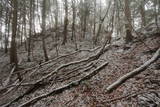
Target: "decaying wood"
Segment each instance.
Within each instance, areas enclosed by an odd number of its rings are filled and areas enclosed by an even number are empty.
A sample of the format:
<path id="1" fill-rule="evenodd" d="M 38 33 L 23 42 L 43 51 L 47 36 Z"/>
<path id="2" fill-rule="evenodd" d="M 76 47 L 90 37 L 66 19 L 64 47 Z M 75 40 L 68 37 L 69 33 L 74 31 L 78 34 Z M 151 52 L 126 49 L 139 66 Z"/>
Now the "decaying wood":
<path id="1" fill-rule="evenodd" d="M 57 79 L 56 77 L 55 83 L 56 81 L 61 82 L 62 82 L 69 79 L 70 78 L 75 77 L 73 76 L 67 76 L 81 69 L 84 69 L 83 71 L 81 72 L 85 72 L 90 69 L 94 66 L 93 63 L 94 65 L 97 61 L 95 63 L 93 62 L 90 63 L 85 66 L 81 66 L 77 67 L 66 74 L 64 74 L 64 77 L 60 76 L 58 77 L 61 77 Z M 27 86 L 32 86 L 36 84 L 34 83 L 23 83 L 23 81 L 19 83 L 17 80 L 15 83 L 11 85 L 7 85 L 7 86 L 0 89 L 0 93 L 3 93 L 5 89 L 6 91 L 8 88 L 12 88 L 22 86 L 20 87 Z M 43 85 L 44 84 L 39 84 L 39 85 Z M 85 69 L 83 68 L 87 68 Z M 45 84 L 47 83 L 43 83 Z M 4 93 L 3 95 L 5 95 Z"/>
<path id="2" fill-rule="evenodd" d="M 47 79 L 58 72 L 60 70 L 71 65 L 73 65 L 85 62 L 90 62 L 97 59 L 106 51 L 110 48 L 110 45 L 106 46 L 108 47 L 103 46 L 99 52 L 97 53 L 96 54 L 84 59 L 72 62 L 65 64 L 62 65 L 57 68 L 53 71 L 51 72 L 47 75 L 38 80 L 34 83 L 35 85 L 38 84 L 46 79 Z"/>
<path id="3" fill-rule="evenodd" d="M 26 95 L 33 92 L 34 89 L 34 91 L 37 90 L 46 79 L 48 80 L 48 78 L 49 78 L 55 74 L 57 74 L 59 70 L 63 69 L 64 68 L 69 66 L 78 64 L 86 62 L 84 63 L 88 63 L 97 59 L 105 52 L 111 48 L 111 47 L 110 45 L 106 46 L 106 42 L 97 53 L 89 57 L 85 58 L 81 60 L 76 61 L 67 63 L 68 64 L 64 64 L 60 66 L 53 71 L 48 74 L 35 82 L 30 83 L 26 83 L 29 84 L 30 88 L 30 89 L 25 92 L 25 93 L 18 97 L 13 100 L 5 105 L 4 107 L 8 107 L 9 106 L 13 103 L 19 101 L 17 100 L 21 99 Z"/>
<path id="4" fill-rule="evenodd" d="M 84 77 L 78 80 L 74 81 L 59 88 L 52 90 L 52 91 L 45 94 L 43 94 L 32 99 L 26 102 L 19 106 L 20 107 L 26 107 L 30 105 L 31 104 L 35 103 L 43 98 L 47 97 L 48 96 L 57 94 L 63 92 L 63 91 L 79 85 L 81 82 L 87 80 L 91 78 L 99 72 L 106 66 L 108 65 L 108 62 L 105 63 L 94 70 L 90 73 L 85 75 Z"/>
<path id="5" fill-rule="evenodd" d="M 23 70 L 17 71 L 18 72 L 23 73 L 21 72 L 27 73 L 25 72 L 30 71 L 34 69 L 39 68 L 40 65 L 41 67 L 48 64 L 53 62 L 61 58 L 65 58 L 72 55 L 76 54 L 80 52 L 86 51 L 87 52 L 93 52 L 100 48 L 101 47 L 96 47 L 96 48 L 89 50 L 85 49 L 76 51 L 65 55 L 62 55 L 58 57 L 52 59 L 46 62 L 42 63 L 39 65 L 34 66 L 29 68 L 27 68 Z"/>
<path id="6" fill-rule="evenodd" d="M 92 69 L 94 66 L 93 62 L 92 62 L 86 66 L 85 67 L 81 68 L 78 68 L 64 75 L 65 76 L 60 78 L 55 80 L 55 81 L 60 82 L 62 82 L 68 80 L 72 78 L 77 77 L 83 73 L 88 71 Z M 76 72 L 81 69 L 83 69 L 82 71 L 80 72 Z M 85 68 L 84 70 L 83 68 Z M 71 74 L 73 75 L 70 75 Z"/>
<path id="7" fill-rule="evenodd" d="M 159 57 L 160 59 L 160 48 L 159 48 L 150 60 L 149 60 L 145 63 L 139 67 L 130 72 L 119 78 L 119 79 L 109 86 L 108 86 L 106 90 L 108 91 L 106 92 L 111 92 L 116 89 L 122 84 L 129 79 L 134 77 L 136 75 L 144 71 L 145 70 L 153 63 L 157 60 L 158 60 Z"/>

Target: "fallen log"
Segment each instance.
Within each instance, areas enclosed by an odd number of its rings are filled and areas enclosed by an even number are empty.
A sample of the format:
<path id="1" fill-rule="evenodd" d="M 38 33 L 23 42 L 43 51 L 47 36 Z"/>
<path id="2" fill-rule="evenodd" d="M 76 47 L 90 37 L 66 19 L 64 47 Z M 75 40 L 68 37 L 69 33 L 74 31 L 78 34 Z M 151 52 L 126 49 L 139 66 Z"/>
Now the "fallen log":
<path id="1" fill-rule="evenodd" d="M 30 106 L 30 105 L 35 103 L 40 100 L 51 95 L 55 95 L 56 94 L 61 93 L 66 90 L 79 85 L 81 82 L 87 80 L 91 78 L 99 72 L 106 66 L 108 65 L 108 62 L 105 63 L 94 70 L 90 73 L 85 75 L 84 77 L 78 80 L 74 81 L 59 88 L 52 90 L 52 91 L 45 94 L 43 94 L 32 99 L 26 102 L 19 106 L 20 107 L 26 107 Z"/>
<path id="2" fill-rule="evenodd" d="M 147 69 L 150 65 L 160 58 L 160 48 L 159 48 L 150 60 L 149 60 L 139 67 L 128 73 L 121 77 L 116 81 L 114 83 L 107 87 L 106 91 L 110 93 L 111 92 L 116 89 L 122 84 L 129 79 L 132 78 L 138 74 L 142 72 Z"/>

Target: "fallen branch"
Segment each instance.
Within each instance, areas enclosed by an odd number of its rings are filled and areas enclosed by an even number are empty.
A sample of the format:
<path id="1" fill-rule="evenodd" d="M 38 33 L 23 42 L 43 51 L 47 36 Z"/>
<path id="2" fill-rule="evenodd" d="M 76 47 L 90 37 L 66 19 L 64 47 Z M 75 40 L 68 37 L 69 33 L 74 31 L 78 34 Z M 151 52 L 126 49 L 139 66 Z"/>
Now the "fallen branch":
<path id="1" fill-rule="evenodd" d="M 147 69 L 148 65 L 149 66 L 157 60 L 158 60 L 159 57 L 160 59 L 160 48 L 159 48 L 150 60 L 149 60 L 145 63 L 139 67 L 128 73 L 121 77 L 115 82 L 109 86 L 108 86 L 106 90 L 108 91 L 106 92 L 111 92 L 116 89 L 122 84 L 129 79 L 134 77 L 136 75 L 142 72 Z"/>
<path id="2" fill-rule="evenodd" d="M 16 68 L 16 66 L 12 66 L 14 67 L 12 68 L 10 73 L 7 79 L 6 80 L 5 82 L 4 80 L 4 86 L 7 86 L 9 83 L 12 75 Z"/>
<path id="3" fill-rule="evenodd" d="M 65 79 L 66 81 L 65 76 L 68 78 L 66 79 L 73 77 L 71 76 L 72 77 L 67 77 L 67 75 L 68 75 L 74 72 L 84 68 L 88 68 L 86 69 L 85 69 L 81 72 L 86 72 L 87 70 L 92 68 L 93 66 L 93 62 L 89 63 L 87 66 L 83 67 L 85 66 L 74 69 L 68 73 L 63 76 L 65 77 L 60 76 L 61 78 L 55 80 L 53 81 L 63 82 Z M 9 85 L 0 89 L 0 93 L 3 93 L 5 89 L 6 90 L 8 90 L 6 89 L 19 86 L 23 87 L 24 86 L 32 86 L 36 84 L 34 83 L 23 83 L 23 81 L 22 81 L 19 83 L 15 82 L 18 84 L 15 84 Z M 44 85 L 42 84 L 37 84 L 40 85 Z M 46 84 L 48 83 L 43 83 Z M 5 94 L 4 93 L 4 95 L 5 95 Z"/>
<path id="4" fill-rule="evenodd" d="M 7 79 L 6 80 L 5 82 L 4 80 L 4 86 L 7 86 L 8 85 L 13 74 L 16 69 L 16 66 L 12 66 L 14 67 L 12 68 L 10 73 Z M 22 60 L 21 59 L 18 63 L 18 66 L 20 64 Z"/>
<path id="5" fill-rule="evenodd" d="M 86 72 L 90 70 L 94 67 L 94 64 L 92 62 L 89 64 L 85 67 L 84 66 L 85 69 L 80 72 L 76 72 L 74 71 L 77 71 L 83 68 L 79 68 L 72 71 L 64 75 L 65 76 L 58 79 L 57 81 L 57 79 L 54 81 L 62 82 L 70 79 L 78 76 L 81 75 L 81 74 Z M 69 75 L 74 73 L 75 72 L 76 73 L 73 75 Z"/>
<path id="6" fill-rule="evenodd" d="M 25 72 L 35 69 L 40 67 L 38 66 L 43 66 L 50 63 L 55 61 L 61 58 L 67 57 L 78 53 L 79 52 L 87 51 L 88 52 L 93 52 L 100 48 L 101 47 L 96 47 L 96 48 L 89 50 L 85 49 L 87 50 L 83 49 L 85 50 L 80 50 L 73 52 L 69 54 L 63 55 L 52 59 L 46 62 L 42 63 L 39 65 L 34 66 L 23 70 L 17 71 L 18 72 L 22 73 L 23 72 L 27 73 Z"/>
<path id="7" fill-rule="evenodd" d="M 13 103 L 24 97 L 26 95 L 32 92 L 37 88 L 41 86 L 39 86 L 35 87 L 34 85 L 32 86 L 23 94 L 10 101 L 10 102 L 4 105 L 0 105 L 0 106 L 4 107 L 8 107 Z"/>
<path id="8" fill-rule="evenodd" d="M 26 102 L 19 106 L 20 107 L 26 107 L 34 103 L 35 103 L 43 98 L 48 97 L 46 96 L 54 95 L 60 93 L 61 93 L 66 90 L 79 85 L 81 82 L 89 79 L 95 75 L 99 72 L 106 66 L 108 65 L 108 62 L 104 63 L 104 64 L 100 66 L 96 69 L 82 78 L 78 80 L 74 81 L 59 88 L 55 89 L 48 93 L 44 94 L 43 94 L 32 99 Z"/>
<path id="9" fill-rule="evenodd" d="M 7 107 L 11 105 L 11 104 L 17 101 L 22 98 L 29 93 L 33 92 L 31 91 L 34 90 L 34 91 L 38 89 L 41 85 L 38 84 L 42 84 L 40 83 L 47 79 L 54 75 L 54 74 L 58 73 L 58 71 L 62 69 L 71 65 L 82 63 L 86 62 L 90 62 L 97 59 L 105 52 L 111 48 L 111 45 L 106 46 L 106 42 L 99 51 L 95 54 L 91 56 L 84 59 L 72 62 L 65 64 L 62 65 L 57 68 L 56 69 L 45 76 L 33 83 L 34 82 L 30 83 L 27 84 L 34 84 L 33 86 L 31 85 L 31 89 L 26 92 L 22 95 L 16 98 L 10 102 L 6 105 L 4 106 Z M 50 79 L 49 80 L 50 82 Z"/>
<path id="10" fill-rule="evenodd" d="M 102 47 L 100 51 L 96 54 L 84 59 L 77 61 L 72 62 L 65 64 L 62 65 L 57 68 L 53 71 L 51 72 L 47 75 L 43 77 L 35 82 L 35 85 L 38 84 L 46 79 L 47 79 L 58 72 L 60 70 L 63 68 L 67 67 L 71 65 L 82 63 L 88 61 L 89 62 L 97 59 L 106 51 L 110 48 L 110 45 L 108 45 L 105 49 L 105 46 Z"/>

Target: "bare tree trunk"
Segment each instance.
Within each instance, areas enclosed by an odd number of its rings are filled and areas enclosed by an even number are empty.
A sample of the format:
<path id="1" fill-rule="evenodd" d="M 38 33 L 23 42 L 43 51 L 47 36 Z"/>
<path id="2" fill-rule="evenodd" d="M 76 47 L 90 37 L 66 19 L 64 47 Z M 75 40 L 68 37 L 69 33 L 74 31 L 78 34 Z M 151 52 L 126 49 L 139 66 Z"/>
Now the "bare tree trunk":
<path id="1" fill-rule="evenodd" d="M 8 51 L 8 41 L 9 37 L 8 33 L 9 29 L 9 25 L 10 21 L 9 22 L 10 18 L 10 17 L 9 13 L 10 15 L 9 8 L 6 9 L 6 14 L 5 27 L 5 53 L 9 52 Z"/>
<path id="2" fill-rule="evenodd" d="M 1 50 L 3 46 L 2 41 L 3 40 L 2 35 L 3 37 L 2 32 L 2 26 L 3 18 L 2 20 L 3 14 L 3 8 L 4 7 L 0 8 L 0 39 L 1 45 L 0 43 L 1 48 L 0 46 Z"/>
<path id="3" fill-rule="evenodd" d="M 146 26 L 145 13 L 144 1 L 141 1 L 140 10 L 141 16 L 141 20 L 142 22 L 141 27 L 142 27 Z"/>
<path id="4" fill-rule="evenodd" d="M 75 37 L 75 23 L 76 13 L 75 0 L 72 0 L 72 13 L 73 11 L 72 15 L 73 13 L 72 18 L 73 19 L 72 26 L 72 34 L 71 41 L 72 39 L 72 42 Z"/>
<path id="5" fill-rule="evenodd" d="M 160 13 L 160 0 L 158 0 L 158 13 Z"/>
<path id="6" fill-rule="evenodd" d="M 58 15 L 59 17 L 58 8 L 59 8 L 58 4 L 58 0 L 55 0 L 56 4 L 55 2 L 56 6 L 56 10 L 55 17 L 55 28 L 56 32 L 55 30 L 56 35 L 55 37 L 57 42 L 59 39 L 58 35 L 59 37 L 58 32 Z"/>
<path id="7" fill-rule="evenodd" d="M 98 26 L 98 31 L 94 39 L 93 40 L 94 44 L 97 45 L 98 37 L 99 37 L 102 26 L 103 23 L 108 14 L 110 8 L 111 2 L 111 0 L 108 5 L 107 11 L 106 12 L 103 18 L 100 17 L 99 28 Z"/>
<path id="8" fill-rule="evenodd" d="M 11 41 L 10 56 L 10 63 L 16 64 L 15 65 L 17 69 L 18 66 L 18 61 L 17 54 L 16 41 L 17 27 L 17 16 L 18 4 L 17 0 L 13 0 L 12 3 L 13 7 L 13 11 L 12 14 L 13 12 L 12 26 L 12 34 Z"/>
<path id="9" fill-rule="evenodd" d="M 85 39 L 86 32 L 87 24 L 87 14 L 84 15 L 84 19 L 83 32 L 83 39 Z"/>
<path id="10" fill-rule="evenodd" d="M 68 2 L 69 1 L 65 0 L 65 12 L 64 25 L 64 30 L 63 35 L 64 33 L 62 45 L 66 45 L 65 44 L 67 41 L 67 36 L 68 30 L 67 32 L 68 22 Z"/>
<path id="11" fill-rule="evenodd" d="M 75 34 L 76 30 L 75 32 L 75 27 L 76 15 L 76 11 L 75 0 L 72 0 L 72 9 L 73 15 L 72 16 L 73 20 L 72 25 L 72 35 L 71 40 L 74 41 L 75 45 L 75 50 L 78 50 L 77 43 L 77 39 Z"/>
<path id="12" fill-rule="evenodd" d="M 132 33 L 131 26 L 129 25 L 133 25 L 131 23 L 131 14 L 129 6 L 130 4 L 130 0 L 125 0 L 125 7 L 124 12 L 125 10 L 125 16 L 127 20 L 126 25 L 125 23 L 126 35 L 125 39 L 126 43 L 127 43 L 131 42 L 133 38 Z"/>
<path id="13" fill-rule="evenodd" d="M 93 34 L 93 38 L 95 36 L 96 32 L 96 12 L 97 14 L 96 9 L 97 5 L 96 1 L 98 0 L 94 0 L 94 21 Z"/>
<path id="14" fill-rule="evenodd" d="M 24 1 L 23 10 L 24 10 L 23 19 L 23 27 L 24 31 L 23 29 L 24 33 L 23 35 L 25 39 L 24 42 L 24 47 L 27 52 L 27 37 L 26 24 L 26 4 L 25 6 L 26 1 Z"/>
<path id="15" fill-rule="evenodd" d="M 33 13 L 32 15 L 33 7 L 33 2 L 35 1 L 31 0 L 30 1 L 30 16 L 29 25 L 30 27 L 29 32 L 28 45 L 28 62 L 29 62 L 32 60 L 30 59 L 31 55 L 31 44 L 32 32 L 33 26 L 32 28 L 33 20 Z"/>
<path id="16" fill-rule="evenodd" d="M 158 24 L 158 18 L 157 11 L 156 7 L 158 2 L 156 1 L 158 0 L 154 0 L 154 13 L 155 19 L 155 23 L 157 27 L 157 31 L 159 27 Z"/>
<path id="17" fill-rule="evenodd" d="M 43 4 L 42 15 L 42 46 L 44 53 L 45 61 L 48 61 L 49 60 L 46 48 L 45 37 L 45 33 L 46 27 L 45 29 L 46 25 L 46 0 L 43 0 Z"/>

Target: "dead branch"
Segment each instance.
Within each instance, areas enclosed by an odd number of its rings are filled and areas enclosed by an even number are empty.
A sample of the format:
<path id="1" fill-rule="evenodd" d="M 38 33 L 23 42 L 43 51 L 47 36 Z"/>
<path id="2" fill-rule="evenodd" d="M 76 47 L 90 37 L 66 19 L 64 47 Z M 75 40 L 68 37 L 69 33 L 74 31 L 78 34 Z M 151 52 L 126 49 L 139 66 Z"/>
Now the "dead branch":
<path id="1" fill-rule="evenodd" d="M 35 69 L 40 67 L 38 66 L 43 66 L 55 61 L 59 59 L 63 58 L 76 54 L 80 52 L 86 51 L 87 52 L 93 52 L 100 48 L 101 47 L 96 47 L 96 48 L 89 50 L 85 49 L 76 51 L 69 54 L 63 55 L 52 59 L 46 62 L 42 63 L 39 65 L 34 66 L 23 70 L 18 71 L 16 71 L 21 73 L 24 72 L 27 73 L 25 72 Z"/>
<path id="2" fill-rule="evenodd" d="M 159 48 L 150 60 L 149 60 L 145 63 L 139 67 L 128 73 L 121 77 L 116 81 L 114 83 L 107 87 L 107 92 L 111 92 L 116 89 L 122 84 L 129 79 L 135 77 L 133 76 L 137 75 L 145 70 L 153 63 L 157 60 L 158 60 L 159 57 L 160 59 L 160 48 Z"/>
<path id="3" fill-rule="evenodd" d="M 39 85 L 35 87 L 33 84 L 28 90 L 27 88 L 27 91 L 23 94 L 10 101 L 10 102 L 4 105 L 0 105 L 0 106 L 4 107 L 8 107 L 13 103 L 24 97 L 26 95 L 30 93 L 36 89 L 37 88 L 41 86 Z"/>
<path id="4" fill-rule="evenodd" d="M 6 80 L 5 82 L 4 80 L 4 86 L 7 86 L 9 84 L 10 80 L 11 77 L 16 68 L 16 66 L 14 66 L 11 71 L 7 79 Z"/>
<path id="5" fill-rule="evenodd" d="M 72 65 L 76 64 L 74 65 L 85 62 L 90 62 L 97 59 L 105 52 L 111 48 L 111 45 L 106 46 L 106 42 L 99 51 L 95 54 L 91 56 L 84 59 L 72 62 L 65 64 L 62 65 L 57 68 L 53 71 L 49 73 L 49 74 L 45 76 L 33 83 L 27 83 L 29 84 L 33 84 L 35 85 L 31 85 L 30 89 L 25 92 L 25 93 L 20 96 L 19 96 L 10 102 L 5 105 L 4 107 L 8 107 L 9 106 L 13 103 L 24 97 L 26 95 L 36 90 L 40 87 L 42 83 L 40 83 L 47 79 L 54 75 L 54 74 L 58 73 L 58 71 L 62 69 L 71 65 Z M 47 63 L 48 65 L 48 62 L 44 63 L 46 64 Z"/>
<path id="6" fill-rule="evenodd" d="M 58 79 L 57 81 L 57 79 L 54 81 L 62 82 L 70 79 L 78 76 L 85 72 L 90 71 L 88 70 L 92 70 L 90 69 L 94 67 L 94 64 L 92 62 L 85 67 L 76 69 L 64 75 L 65 76 Z M 82 68 L 86 68 L 80 72 L 75 72 L 75 74 L 74 75 L 70 75 L 68 74 L 73 74 L 75 70 L 76 71 L 79 71 L 77 70 L 84 69 Z"/>
<path id="7" fill-rule="evenodd" d="M 60 70 L 71 65 L 77 64 L 85 62 L 90 62 L 97 59 L 106 51 L 110 48 L 110 45 L 108 45 L 105 49 L 105 47 L 104 45 L 98 53 L 96 53 L 96 54 L 84 59 L 72 62 L 65 64 L 62 65 L 57 68 L 53 71 L 51 72 L 47 75 L 38 80 L 34 83 L 35 85 L 38 84 L 46 79 L 47 79 L 58 72 Z"/>
<path id="8" fill-rule="evenodd" d="M 5 82 L 4 80 L 4 86 L 7 86 L 8 85 L 13 74 L 16 69 L 16 65 L 15 67 L 14 65 L 7 79 L 6 80 Z M 22 60 L 21 59 L 18 63 L 18 66 L 20 64 Z"/>
<path id="9" fill-rule="evenodd" d="M 30 105 L 31 104 L 35 103 L 43 98 L 47 97 L 51 95 L 55 95 L 56 94 L 61 93 L 66 90 L 79 85 L 81 82 L 87 80 L 91 78 L 99 72 L 106 66 L 108 65 L 108 62 L 105 63 L 97 68 L 98 69 L 93 70 L 93 71 L 82 78 L 78 80 L 74 81 L 59 88 L 55 89 L 52 91 L 48 93 L 44 94 L 43 94 L 32 99 L 26 102 L 19 106 L 20 107 L 25 107 Z"/>

